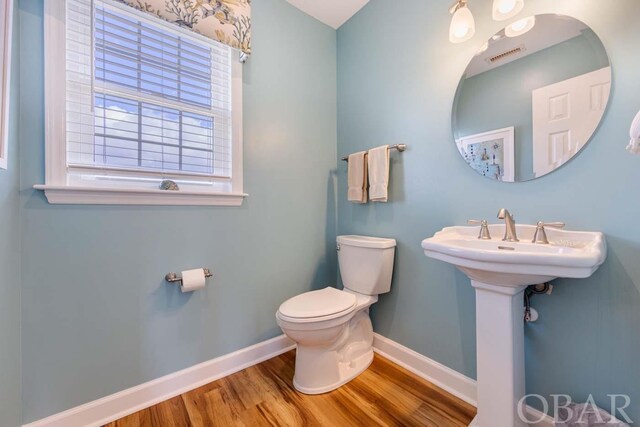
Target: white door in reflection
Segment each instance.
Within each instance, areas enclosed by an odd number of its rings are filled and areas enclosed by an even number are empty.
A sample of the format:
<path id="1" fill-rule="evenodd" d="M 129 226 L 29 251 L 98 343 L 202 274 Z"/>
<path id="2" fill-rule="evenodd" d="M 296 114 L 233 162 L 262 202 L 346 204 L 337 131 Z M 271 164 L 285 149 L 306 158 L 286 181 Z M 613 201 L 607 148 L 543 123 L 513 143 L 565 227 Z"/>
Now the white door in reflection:
<path id="1" fill-rule="evenodd" d="M 596 129 L 603 115 L 610 94 L 611 78 L 611 67 L 607 67 L 544 87 L 532 91 L 533 123 L 533 168 L 535 177 L 539 177 L 547 174 L 561 166 L 573 157 L 587 142 Z"/>

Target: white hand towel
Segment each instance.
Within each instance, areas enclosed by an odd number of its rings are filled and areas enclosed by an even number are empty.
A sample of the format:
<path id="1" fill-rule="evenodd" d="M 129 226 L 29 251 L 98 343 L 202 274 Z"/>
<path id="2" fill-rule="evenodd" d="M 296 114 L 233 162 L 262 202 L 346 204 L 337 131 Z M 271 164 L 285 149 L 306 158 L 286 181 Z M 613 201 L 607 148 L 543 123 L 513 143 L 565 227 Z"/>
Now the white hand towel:
<path id="1" fill-rule="evenodd" d="M 389 166 L 389 149 L 388 145 L 386 145 L 369 150 L 368 155 L 369 180 L 370 184 L 369 194 L 371 201 L 378 202 L 388 202 Z"/>
<path id="2" fill-rule="evenodd" d="M 633 154 L 640 154 L 640 111 L 636 116 L 631 126 L 630 133 L 631 140 L 627 148 L 628 151 Z"/>
<path id="3" fill-rule="evenodd" d="M 364 151 L 349 155 L 348 160 L 348 200 L 352 202 L 362 204 L 367 203 L 367 177 L 368 179 L 366 157 L 367 153 Z"/>
<path id="4" fill-rule="evenodd" d="M 628 144 L 626 148 L 631 154 L 640 155 L 640 139 L 631 139 L 630 143 Z"/>

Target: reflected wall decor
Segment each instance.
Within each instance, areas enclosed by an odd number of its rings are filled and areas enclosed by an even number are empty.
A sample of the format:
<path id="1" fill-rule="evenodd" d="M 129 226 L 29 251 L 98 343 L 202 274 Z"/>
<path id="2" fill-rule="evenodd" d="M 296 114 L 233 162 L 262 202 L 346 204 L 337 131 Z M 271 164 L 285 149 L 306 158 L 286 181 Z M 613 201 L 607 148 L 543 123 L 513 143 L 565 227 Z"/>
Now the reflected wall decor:
<path id="1" fill-rule="evenodd" d="M 514 182 L 515 178 L 515 127 L 505 128 L 463 137 L 456 141 L 459 151 L 467 163 L 480 174 L 491 179 L 504 182 Z"/>
<path id="2" fill-rule="evenodd" d="M 0 0 L 0 22 L 2 26 L 0 29 L 0 64 L 2 64 L 0 71 L 0 168 L 7 169 L 8 144 L 8 130 L 10 74 L 11 64 L 11 50 L 12 28 L 13 6 L 13 0 Z"/>

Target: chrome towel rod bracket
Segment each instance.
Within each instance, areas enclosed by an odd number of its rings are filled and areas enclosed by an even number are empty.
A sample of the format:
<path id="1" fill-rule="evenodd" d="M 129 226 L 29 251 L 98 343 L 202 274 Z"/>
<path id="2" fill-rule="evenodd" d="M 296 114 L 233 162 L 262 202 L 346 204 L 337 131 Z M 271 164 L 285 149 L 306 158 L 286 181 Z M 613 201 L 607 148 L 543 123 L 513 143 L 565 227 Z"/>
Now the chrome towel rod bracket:
<path id="1" fill-rule="evenodd" d="M 405 144 L 396 144 L 389 146 L 389 150 L 397 150 L 398 152 L 402 152 L 406 151 L 407 147 L 407 145 Z M 344 157 L 343 156 L 342 161 L 348 161 L 348 157 Z"/>
<path id="2" fill-rule="evenodd" d="M 165 276 L 165 280 L 170 283 L 175 283 L 182 282 L 182 278 L 177 275 L 176 273 L 170 272 Z M 205 274 L 205 278 L 209 278 L 213 276 L 213 275 L 209 269 L 205 268 L 203 268 L 204 274 Z"/>

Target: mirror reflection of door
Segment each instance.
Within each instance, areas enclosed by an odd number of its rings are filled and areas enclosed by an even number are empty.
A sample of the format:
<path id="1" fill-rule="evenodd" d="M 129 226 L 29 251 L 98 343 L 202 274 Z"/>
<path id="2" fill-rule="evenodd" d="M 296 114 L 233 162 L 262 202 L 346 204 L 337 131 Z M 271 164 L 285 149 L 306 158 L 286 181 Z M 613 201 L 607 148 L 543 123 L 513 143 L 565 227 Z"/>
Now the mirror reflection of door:
<path id="1" fill-rule="evenodd" d="M 548 174 L 564 164 L 582 149 L 596 129 L 604 113 L 610 93 L 611 81 L 611 67 L 606 67 L 599 70 L 537 89 L 532 92 L 533 126 L 533 168 L 534 176 L 538 177 Z"/>
<path id="2" fill-rule="evenodd" d="M 544 14 L 523 18 L 527 25 L 520 25 L 516 22 L 492 36 L 471 60 L 460 81 L 454 102 L 452 115 L 453 135 L 463 160 L 479 174 L 487 178 L 504 182 L 512 181 L 501 171 L 513 170 L 513 182 L 526 181 L 541 177 L 556 170 L 575 158 L 591 139 L 604 115 L 610 97 L 611 67 L 605 48 L 595 32 L 584 23 L 571 17 L 553 14 Z M 513 150 L 506 151 L 507 144 L 499 144 L 495 149 L 485 137 L 494 135 L 504 128 L 514 128 Z M 460 141 L 476 141 L 483 149 L 467 144 L 461 146 Z M 519 32 L 513 30 L 514 26 L 524 29 Z M 493 152 L 485 156 L 484 148 Z"/>

